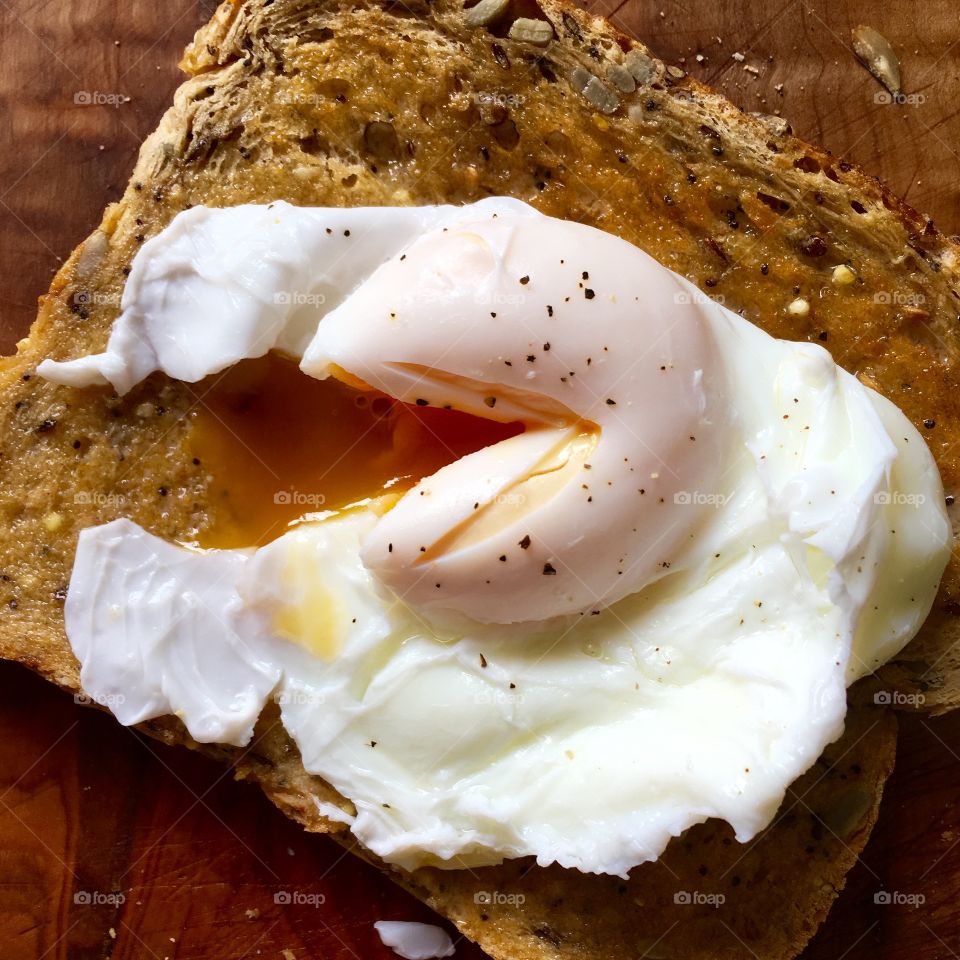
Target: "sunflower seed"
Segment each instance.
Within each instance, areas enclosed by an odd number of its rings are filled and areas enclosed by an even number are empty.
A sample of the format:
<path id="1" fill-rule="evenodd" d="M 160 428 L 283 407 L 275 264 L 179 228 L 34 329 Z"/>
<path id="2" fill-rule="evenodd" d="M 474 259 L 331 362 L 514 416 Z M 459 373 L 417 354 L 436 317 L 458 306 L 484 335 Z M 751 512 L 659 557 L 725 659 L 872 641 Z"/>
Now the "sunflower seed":
<path id="1" fill-rule="evenodd" d="M 624 66 L 631 74 L 639 86 L 648 85 L 657 77 L 658 71 L 656 62 L 639 48 L 632 48 L 624 58 Z"/>
<path id="2" fill-rule="evenodd" d="M 858 25 L 851 33 L 854 53 L 875 78 L 894 96 L 901 92 L 901 76 L 899 60 L 886 38 L 874 29 L 864 25 Z"/>
<path id="3" fill-rule="evenodd" d="M 510 39 L 533 44 L 539 46 L 547 46 L 554 38 L 553 26 L 548 21 L 526 18 L 518 18 L 511 26 L 509 32 Z"/>
<path id="4" fill-rule="evenodd" d="M 617 64 L 610 64 L 607 69 L 607 77 L 622 93 L 632 93 L 636 88 L 636 82 L 633 76 L 628 69 Z"/>
<path id="5" fill-rule="evenodd" d="M 465 11 L 464 18 L 466 25 L 471 28 L 485 26 L 493 22 L 503 15 L 509 4 L 509 0 L 481 0 L 476 5 Z"/>
<path id="6" fill-rule="evenodd" d="M 571 81 L 577 90 L 595 107 L 603 113 L 613 113 L 619 106 L 619 98 L 616 93 L 598 78 L 581 67 L 576 67 L 571 74 Z"/>

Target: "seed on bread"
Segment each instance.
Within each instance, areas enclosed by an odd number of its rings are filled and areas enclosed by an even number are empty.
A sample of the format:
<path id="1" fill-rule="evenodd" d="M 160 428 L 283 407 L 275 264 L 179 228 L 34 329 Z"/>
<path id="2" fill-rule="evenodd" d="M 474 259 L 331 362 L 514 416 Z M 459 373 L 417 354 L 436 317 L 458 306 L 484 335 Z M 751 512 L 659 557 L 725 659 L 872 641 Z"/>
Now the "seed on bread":
<path id="1" fill-rule="evenodd" d="M 486 26 L 498 20 L 506 11 L 509 5 L 509 0 L 480 0 L 480 2 L 465 11 L 464 20 L 467 26 L 472 28 Z"/>
<path id="2" fill-rule="evenodd" d="M 845 264 L 839 264 L 833 268 L 831 279 L 834 284 L 838 286 L 847 286 L 853 283 L 856 279 L 856 275 L 850 267 Z"/>
<path id="3" fill-rule="evenodd" d="M 510 39 L 535 45 L 545 47 L 554 39 L 554 30 L 549 21 L 527 18 L 519 18 L 512 23 L 508 34 Z"/>
<path id="4" fill-rule="evenodd" d="M 607 77 L 620 91 L 626 94 L 634 92 L 636 88 L 636 81 L 633 76 L 627 68 L 618 64 L 610 64 L 607 69 Z"/>
<path id="5" fill-rule="evenodd" d="M 657 62 L 641 49 L 634 47 L 625 55 L 623 65 L 632 75 L 638 86 L 647 86 L 657 79 L 659 72 Z"/>
<path id="6" fill-rule="evenodd" d="M 574 86 L 584 97 L 588 101 L 602 113 L 610 114 L 616 111 L 620 104 L 619 96 L 597 77 L 581 67 L 575 67 L 570 76 L 571 81 Z"/>
<path id="7" fill-rule="evenodd" d="M 793 132 L 790 125 L 784 118 L 759 112 L 751 112 L 751 115 L 763 123 L 770 133 L 778 137 L 786 136 Z"/>

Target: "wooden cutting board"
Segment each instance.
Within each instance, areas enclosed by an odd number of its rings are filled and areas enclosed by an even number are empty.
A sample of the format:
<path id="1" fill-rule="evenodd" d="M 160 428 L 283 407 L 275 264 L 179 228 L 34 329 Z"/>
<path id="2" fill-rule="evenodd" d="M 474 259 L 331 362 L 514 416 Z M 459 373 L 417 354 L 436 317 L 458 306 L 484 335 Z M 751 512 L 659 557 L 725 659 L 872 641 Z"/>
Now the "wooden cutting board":
<path id="1" fill-rule="evenodd" d="M 371 928 L 377 918 L 429 919 L 430 912 L 330 841 L 305 834 L 274 810 L 253 786 L 232 784 L 229 773 L 198 756 L 157 745 L 72 701 L 16 665 L 0 666 L 0 959 L 51 958 L 324 958 L 391 958 Z M 824 145 L 878 175 L 949 233 L 960 233 L 960 117 L 960 31 L 954 3 L 938 0 L 880 5 L 859 0 L 686 0 L 682 3 L 598 0 L 592 6 L 749 110 L 784 113 L 801 136 Z M 204 0 L 119 4 L 104 0 L 0 0 L 0 277 L 0 348 L 7 353 L 34 318 L 35 301 L 64 257 L 97 223 L 105 202 L 118 198 L 142 138 L 153 129 L 178 80 L 175 64 L 185 43 L 214 7 Z M 949 958 L 960 952 L 960 712 L 944 719 L 905 718 L 897 768 L 888 786 L 880 823 L 828 921 L 806 954 L 808 960 Z M 908 104 L 879 103 L 882 90 L 851 55 L 848 33 L 859 22 L 879 28 L 901 53 Z M 896 892 L 921 905 L 875 903 L 879 892 Z M 463 941 L 456 954 L 464 960 L 483 956 Z"/>

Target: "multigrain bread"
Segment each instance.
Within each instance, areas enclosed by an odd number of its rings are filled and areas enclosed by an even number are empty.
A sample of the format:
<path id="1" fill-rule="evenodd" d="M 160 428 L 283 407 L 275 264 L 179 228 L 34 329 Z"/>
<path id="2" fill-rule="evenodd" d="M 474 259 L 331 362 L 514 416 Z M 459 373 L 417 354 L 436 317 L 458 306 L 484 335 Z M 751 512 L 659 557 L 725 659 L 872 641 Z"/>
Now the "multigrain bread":
<path id="1" fill-rule="evenodd" d="M 512 194 L 553 215 L 580 220 L 621 235 L 777 336 L 823 341 L 839 362 L 897 402 L 928 436 L 950 493 L 960 476 L 957 372 L 958 247 L 862 172 L 792 138 L 782 120 L 749 117 L 606 23 L 564 3 L 484 1 L 465 15 L 456 2 L 344 5 L 319 0 L 239 0 L 223 4 L 183 56 L 187 78 L 156 132 L 144 143 L 130 186 L 54 279 L 29 338 L 0 370 L 0 587 L 0 656 L 18 660 L 69 690 L 78 690 L 78 669 L 63 633 L 62 610 L 78 530 L 124 514 L 166 539 L 192 539 L 212 522 L 206 472 L 191 456 L 189 436 L 203 389 L 156 375 L 122 399 L 106 389 L 73 390 L 45 383 L 33 373 L 40 359 L 73 357 L 102 348 L 116 313 L 126 270 L 139 245 L 190 204 L 227 205 L 283 199 L 302 205 L 462 203 L 491 194 Z M 687 957 L 789 957 L 800 951 L 828 910 L 875 820 L 882 785 L 892 766 L 895 722 L 872 703 L 874 690 L 923 693 L 925 708 L 945 711 L 960 701 L 960 655 L 955 649 L 960 580 L 954 556 L 930 621 L 899 662 L 854 691 L 847 733 L 793 789 L 775 826 L 743 848 L 716 822 L 695 828 L 673 843 L 660 861 L 636 869 L 627 883 L 516 861 L 484 871 L 391 873 L 497 958 L 605 958 L 624 953 Z M 304 772 L 295 747 L 268 710 L 248 750 L 203 747 L 261 785 L 278 806 L 310 830 L 329 832 L 350 846 L 350 833 L 319 815 L 314 799 L 345 803 L 328 785 Z M 143 725 L 155 737 L 196 746 L 173 718 Z M 524 896 L 490 906 L 477 894 L 496 890 Z M 684 904 L 683 892 L 716 895 L 707 903 Z"/>

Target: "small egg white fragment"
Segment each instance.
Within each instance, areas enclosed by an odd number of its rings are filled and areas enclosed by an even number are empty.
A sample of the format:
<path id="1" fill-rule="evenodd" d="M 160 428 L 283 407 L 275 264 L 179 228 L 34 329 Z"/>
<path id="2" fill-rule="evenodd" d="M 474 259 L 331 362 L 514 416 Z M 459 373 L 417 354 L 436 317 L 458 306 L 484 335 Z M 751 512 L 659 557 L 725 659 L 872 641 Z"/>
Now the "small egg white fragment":
<path id="1" fill-rule="evenodd" d="M 485 622 L 531 621 L 605 606 L 644 587 L 674 568 L 706 507 L 675 502 L 678 491 L 711 487 L 723 470 L 729 417 L 723 373 L 707 316 L 676 276 L 621 239 L 567 220 L 501 216 L 428 231 L 378 269 L 320 324 L 300 367 L 320 380 L 342 369 L 387 394 L 412 403 L 452 408 L 504 422 L 521 420 L 527 432 L 462 458 L 417 484 L 384 516 L 364 545 L 363 560 L 378 578 L 425 615 L 456 613 Z"/>
<path id="2" fill-rule="evenodd" d="M 389 947 L 399 956 L 407 960 L 432 960 L 436 958 L 452 957 L 455 953 L 455 948 L 449 934 L 441 928 L 434 925 L 408 921 L 377 921 L 374 926 L 383 944 Z"/>
<path id="3" fill-rule="evenodd" d="M 260 357 L 273 348 L 299 356 L 322 318 L 378 266 L 425 230 L 458 220 L 467 208 L 482 217 L 504 210 L 513 217 L 540 216 L 533 208 L 509 198 L 489 198 L 466 208 L 446 206 L 354 208 L 314 208 L 294 206 L 286 202 L 218 208 L 197 206 L 178 214 L 163 231 L 146 241 L 134 257 L 121 299 L 121 309 L 104 352 L 68 361 L 44 360 L 37 372 L 51 381 L 74 387 L 109 383 L 122 395 L 153 372 L 161 371 L 173 378 L 193 383 L 242 359 Z"/>
<path id="4" fill-rule="evenodd" d="M 582 871 L 620 875 L 661 854 L 671 838 L 709 817 L 723 818 L 745 842 L 771 822 L 789 784 L 842 732 L 848 684 L 896 654 L 914 636 L 931 607 L 952 541 L 936 465 L 923 439 L 896 407 L 838 368 L 820 346 L 779 342 L 628 247 L 613 277 L 592 264 L 583 270 L 606 278 L 605 293 L 617 297 L 652 270 L 646 292 L 696 313 L 705 333 L 701 411 L 723 427 L 717 464 L 692 466 L 668 504 L 686 534 L 662 576 L 600 609 L 503 624 L 462 617 L 439 624 L 389 590 L 360 559 L 392 514 L 362 506 L 297 527 L 257 551 L 197 551 L 168 544 L 123 520 L 82 533 L 66 605 L 66 631 L 81 664 L 84 690 L 128 723 L 174 712 L 196 739 L 245 743 L 264 704 L 272 697 L 308 771 L 321 777 L 354 804 L 356 817 L 337 812 L 364 846 L 401 868 L 481 866 L 522 855 Z M 377 325 L 378 297 L 347 296 L 323 322 L 307 367 L 342 363 L 403 396 L 418 375 L 430 401 L 455 388 L 459 404 L 476 403 L 477 385 L 492 382 L 491 365 L 513 358 L 478 342 L 474 367 L 455 337 L 457 296 L 500 296 L 496 269 L 461 286 L 454 240 L 423 259 L 398 313 L 420 318 L 451 351 L 439 358 L 430 337 L 417 332 L 395 368 L 382 356 L 405 348 Z M 464 470 L 458 479 L 468 496 L 496 497 L 577 432 L 573 387 L 557 401 L 542 384 L 549 341 L 518 383 L 498 384 L 496 411 L 529 416 L 528 432 L 487 450 L 483 477 Z M 419 498 L 423 530 L 453 514 L 456 488 Z M 509 235 L 548 251 L 556 222 L 536 214 Z M 252 341 L 223 323 L 224 356 L 241 354 Z M 592 248 L 596 232 L 580 226 L 570 256 Z M 482 304 L 490 313 L 525 305 L 514 300 Z M 444 236 L 479 219 L 465 210 Z M 441 291 L 436 308 L 428 294 L 431 277 Z M 170 320 L 158 300 L 157 331 Z M 171 323 L 183 348 L 190 334 Z M 77 382 L 98 382 L 88 369 Z M 497 262 L 512 263 L 509 245 Z"/>

